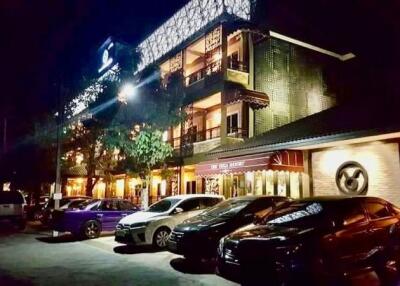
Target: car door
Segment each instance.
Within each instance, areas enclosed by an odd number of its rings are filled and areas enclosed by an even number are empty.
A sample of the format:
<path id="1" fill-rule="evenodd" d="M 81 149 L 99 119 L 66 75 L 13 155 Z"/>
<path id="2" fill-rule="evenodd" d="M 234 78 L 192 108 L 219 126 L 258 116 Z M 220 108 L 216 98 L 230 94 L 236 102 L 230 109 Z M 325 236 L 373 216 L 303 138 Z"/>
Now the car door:
<path id="1" fill-rule="evenodd" d="M 101 222 L 102 226 L 102 230 L 108 231 L 110 230 L 114 230 L 115 227 L 119 220 L 122 219 L 122 213 L 119 209 L 118 202 L 117 200 L 104 200 L 100 205 L 97 211 L 96 212 L 96 218 Z"/>
<path id="2" fill-rule="evenodd" d="M 329 251 L 332 259 L 336 260 L 336 265 L 347 269 L 352 265 L 362 262 L 368 255 L 368 253 L 372 246 L 369 235 L 369 223 L 364 209 L 357 199 L 357 201 L 353 200 L 340 206 L 337 210 L 338 219 L 336 221 L 336 226 L 334 230 L 334 234 L 329 239 L 331 248 L 327 250 Z"/>
<path id="3" fill-rule="evenodd" d="M 393 228 L 398 222 L 398 218 L 391 213 L 387 205 L 384 201 L 369 199 L 364 202 L 363 204 L 368 214 L 370 221 L 370 225 L 369 229 L 370 237 L 373 243 L 373 254 L 384 249 L 389 245 L 390 235 Z"/>

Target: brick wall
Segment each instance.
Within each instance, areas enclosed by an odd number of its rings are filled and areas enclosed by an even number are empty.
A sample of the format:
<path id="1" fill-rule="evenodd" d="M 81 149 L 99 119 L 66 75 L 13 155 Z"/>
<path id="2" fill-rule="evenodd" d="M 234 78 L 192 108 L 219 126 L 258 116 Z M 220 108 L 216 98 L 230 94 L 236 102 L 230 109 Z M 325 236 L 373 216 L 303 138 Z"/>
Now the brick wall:
<path id="1" fill-rule="evenodd" d="M 335 178 L 338 167 L 347 161 L 355 161 L 361 164 L 365 168 L 368 173 L 369 179 L 369 187 L 367 195 L 381 197 L 400 206 L 400 172 L 399 145 L 396 143 L 375 142 L 366 144 L 345 146 L 340 148 L 332 148 L 314 152 L 311 152 L 312 166 L 313 191 L 315 196 L 322 195 L 343 195 L 337 188 Z"/>

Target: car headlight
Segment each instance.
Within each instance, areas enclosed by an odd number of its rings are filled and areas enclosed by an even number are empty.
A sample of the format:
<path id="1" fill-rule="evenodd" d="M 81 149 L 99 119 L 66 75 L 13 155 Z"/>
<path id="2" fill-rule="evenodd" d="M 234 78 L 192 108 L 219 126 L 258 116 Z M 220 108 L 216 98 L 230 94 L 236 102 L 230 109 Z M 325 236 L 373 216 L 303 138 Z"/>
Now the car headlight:
<path id="1" fill-rule="evenodd" d="M 135 223 L 130 225 L 130 228 L 136 228 L 145 227 L 151 222 L 141 222 L 139 223 Z"/>

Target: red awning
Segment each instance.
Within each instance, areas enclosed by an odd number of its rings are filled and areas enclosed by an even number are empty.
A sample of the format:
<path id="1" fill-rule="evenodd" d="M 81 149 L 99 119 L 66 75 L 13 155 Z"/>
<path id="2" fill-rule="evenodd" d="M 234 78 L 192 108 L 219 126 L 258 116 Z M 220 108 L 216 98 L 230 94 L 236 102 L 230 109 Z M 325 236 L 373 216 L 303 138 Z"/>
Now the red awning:
<path id="1" fill-rule="evenodd" d="M 251 171 L 272 170 L 302 172 L 304 171 L 303 162 L 303 155 L 301 151 L 284 150 L 286 151 L 271 152 L 237 157 L 220 159 L 201 163 L 196 166 L 195 173 L 198 176 L 206 176 L 222 174 L 227 174 L 242 173 Z"/>

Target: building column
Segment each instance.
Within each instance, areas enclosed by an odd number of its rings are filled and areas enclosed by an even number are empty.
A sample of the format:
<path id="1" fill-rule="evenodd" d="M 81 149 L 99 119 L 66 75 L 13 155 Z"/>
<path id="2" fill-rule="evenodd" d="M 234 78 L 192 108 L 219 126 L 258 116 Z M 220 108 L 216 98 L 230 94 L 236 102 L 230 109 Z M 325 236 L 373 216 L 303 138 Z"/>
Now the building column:
<path id="1" fill-rule="evenodd" d="M 302 178 L 302 193 L 303 197 L 311 197 L 313 192 L 312 168 L 312 156 L 310 151 L 303 151 L 304 168 L 304 172 L 302 174 L 301 172 Z"/>
<path id="2" fill-rule="evenodd" d="M 221 144 L 226 144 L 227 142 L 227 106 L 225 105 L 221 105 L 221 123 L 220 132 Z"/>

